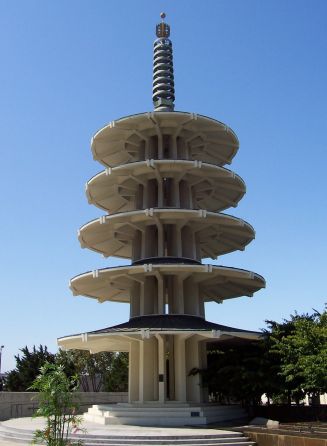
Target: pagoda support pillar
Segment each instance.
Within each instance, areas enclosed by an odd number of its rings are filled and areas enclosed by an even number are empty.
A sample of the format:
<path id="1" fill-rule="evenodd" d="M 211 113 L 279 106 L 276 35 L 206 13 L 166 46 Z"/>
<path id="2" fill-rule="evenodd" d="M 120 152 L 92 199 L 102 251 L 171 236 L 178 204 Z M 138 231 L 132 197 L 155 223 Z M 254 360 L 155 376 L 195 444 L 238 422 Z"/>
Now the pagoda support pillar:
<path id="1" fill-rule="evenodd" d="M 186 402 L 186 369 L 185 346 L 185 336 L 181 335 L 174 335 L 174 354 L 175 376 L 175 401 Z"/>
<path id="2" fill-rule="evenodd" d="M 154 401 L 158 399 L 158 358 L 157 339 L 153 337 L 149 339 L 145 339 L 140 342 L 139 361 L 139 402 Z"/>
<path id="3" fill-rule="evenodd" d="M 186 369 L 188 374 L 192 369 L 196 369 L 200 370 L 206 368 L 206 346 L 204 342 L 200 342 L 201 338 L 195 334 L 194 336 L 187 340 L 185 348 L 187 361 L 186 362 Z M 187 397 L 188 401 L 192 402 L 201 403 L 206 400 L 206 392 L 202 385 L 202 382 L 200 373 L 194 373 L 196 374 L 187 377 Z"/>
<path id="4" fill-rule="evenodd" d="M 139 368 L 140 350 L 139 341 L 131 341 L 129 351 L 129 372 L 128 395 L 128 399 L 130 403 L 134 401 L 139 401 L 139 372 L 140 366 Z"/>
<path id="5" fill-rule="evenodd" d="M 166 365 L 166 340 L 164 335 L 156 335 L 158 342 L 158 396 L 159 402 L 164 403 L 166 399 L 166 386 L 167 382 Z"/>

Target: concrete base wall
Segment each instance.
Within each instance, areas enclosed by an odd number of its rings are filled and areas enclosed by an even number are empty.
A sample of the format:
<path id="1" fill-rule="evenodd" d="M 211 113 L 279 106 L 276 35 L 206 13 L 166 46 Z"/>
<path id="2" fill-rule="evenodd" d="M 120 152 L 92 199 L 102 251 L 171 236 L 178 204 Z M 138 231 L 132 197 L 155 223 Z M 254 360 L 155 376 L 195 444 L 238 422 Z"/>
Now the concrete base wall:
<path id="1" fill-rule="evenodd" d="M 243 433 L 253 441 L 255 441 L 258 446 L 327 446 L 327 439 L 323 438 L 315 438 L 309 437 L 302 435 L 290 435 L 278 433 L 266 432 L 253 432 L 255 431 L 244 429 Z"/>
<path id="2" fill-rule="evenodd" d="M 28 417 L 32 416 L 38 406 L 38 393 L 32 392 L 0 392 L 0 421 L 6 420 L 12 418 Z M 128 396 L 127 392 L 77 392 L 77 398 L 80 408 L 79 412 L 82 413 L 86 412 L 88 408 L 95 404 L 101 404 L 123 402 L 128 402 Z"/>

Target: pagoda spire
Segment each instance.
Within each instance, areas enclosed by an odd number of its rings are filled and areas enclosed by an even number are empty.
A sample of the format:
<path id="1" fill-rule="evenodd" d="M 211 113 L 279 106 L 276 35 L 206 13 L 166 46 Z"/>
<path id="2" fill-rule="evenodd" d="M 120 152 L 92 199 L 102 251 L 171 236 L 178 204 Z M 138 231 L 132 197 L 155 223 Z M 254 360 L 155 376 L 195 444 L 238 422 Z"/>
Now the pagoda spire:
<path id="1" fill-rule="evenodd" d="M 174 111 L 175 92 L 174 85 L 173 58 L 172 42 L 169 38 L 170 34 L 170 26 L 164 21 L 166 14 L 161 12 L 160 16 L 162 20 L 159 24 L 156 25 L 156 34 L 157 38 L 154 42 L 153 74 L 153 92 L 152 97 L 155 111 Z"/>

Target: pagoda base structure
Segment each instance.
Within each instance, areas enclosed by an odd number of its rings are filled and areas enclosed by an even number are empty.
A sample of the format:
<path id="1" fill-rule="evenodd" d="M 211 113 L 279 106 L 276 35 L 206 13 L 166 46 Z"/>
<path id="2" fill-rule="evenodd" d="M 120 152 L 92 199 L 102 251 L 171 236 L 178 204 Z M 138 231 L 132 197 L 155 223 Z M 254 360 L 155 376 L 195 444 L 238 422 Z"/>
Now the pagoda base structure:
<path id="1" fill-rule="evenodd" d="M 237 405 L 199 404 L 191 403 L 169 402 L 147 402 L 143 403 L 136 402 L 132 403 L 120 403 L 112 405 L 93 405 L 83 417 L 87 421 L 107 425 L 126 425 L 149 426 L 170 426 L 205 425 L 213 423 L 247 419 L 247 415 L 244 409 Z"/>
<path id="2" fill-rule="evenodd" d="M 217 324 L 207 321 L 203 317 L 184 315 L 150 315 L 132 318 L 126 323 L 96 331 L 59 339 L 59 345 L 65 348 L 85 349 L 95 353 L 99 351 L 122 351 L 129 352 L 129 376 L 128 403 L 124 403 L 93 406 L 84 416 L 85 420 L 106 425 L 117 424 L 126 424 L 148 426 L 167 426 L 200 425 L 244 418 L 247 414 L 237 405 L 220 405 L 208 403 L 207 388 L 202 384 L 200 370 L 206 369 L 207 351 L 207 343 L 232 341 L 257 340 L 261 337 L 260 333 L 242 330 Z"/>

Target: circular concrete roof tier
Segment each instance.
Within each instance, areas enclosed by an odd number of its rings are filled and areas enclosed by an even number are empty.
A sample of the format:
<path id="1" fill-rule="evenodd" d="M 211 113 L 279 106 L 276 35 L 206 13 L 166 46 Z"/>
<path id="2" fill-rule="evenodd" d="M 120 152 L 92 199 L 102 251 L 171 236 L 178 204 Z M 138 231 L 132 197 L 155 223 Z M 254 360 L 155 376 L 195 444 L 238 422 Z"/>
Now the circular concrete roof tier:
<path id="1" fill-rule="evenodd" d="M 229 164 L 238 150 L 239 143 L 236 135 L 228 126 L 211 118 L 187 112 L 149 112 L 125 117 L 112 122 L 97 132 L 92 139 L 92 151 L 94 158 L 106 166 L 112 167 L 122 164 L 152 158 L 161 159 L 168 158 L 165 154 L 165 144 L 176 153 L 172 158 L 198 160 L 219 165 Z M 170 136 L 171 140 L 167 143 L 165 139 Z"/>
<path id="2" fill-rule="evenodd" d="M 262 333 L 235 328 L 222 325 L 207 321 L 200 317 L 185 315 L 150 315 L 132 318 L 128 322 L 111 327 L 89 332 L 67 336 L 58 339 L 59 346 L 68 349 L 76 349 L 89 350 L 93 353 L 104 351 L 129 351 L 129 343 L 134 341 L 147 339 L 153 336 L 157 336 L 169 334 L 177 335 L 182 334 L 188 338 L 195 336 L 214 342 L 223 342 L 232 339 L 238 339 L 257 340 L 263 337 Z"/>
<path id="3" fill-rule="evenodd" d="M 78 237 L 82 247 L 86 247 L 102 254 L 106 257 L 113 256 L 131 259 L 132 255 L 133 240 L 135 240 L 137 232 L 144 234 L 147 227 L 156 226 L 159 232 L 163 225 L 174 225 L 182 231 L 183 227 L 188 226 L 194 232 L 196 245 L 200 248 L 201 258 L 210 258 L 215 259 L 220 255 L 239 250 L 244 250 L 245 246 L 255 238 L 255 232 L 251 225 L 240 219 L 226 214 L 218 214 L 201 210 L 171 209 L 160 209 L 156 208 L 104 216 L 88 223 L 79 230 Z"/>
<path id="4" fill-rule="evenodd" d="M 179 182 L 183 180 L 189 185 L 193 201 L 193 208 L 206 209 L 210 211 L 221 211 L 230 207 L 235 207 L 244 195 L 246 190 L 245 182 L 233 172 L 227 169 L 199 161 L 173 160 L 147 160 L 122 165 L 114 168 L 109 168 L 95 176 L 86 183 L 86 194 L 89 202 L 111 213 L 134 210 L 137 208 L 136 203 L 140 185 L 146 185 L 147 181 L 155 179 L 158 181 L 169 178 L 173 178 Z"/>
<path id="5" fill-rule="evenodd" d="M 265 281 L 263 277 L 255 273 L 245 270 L 221 266 L 207 265 L 172 264 L 143 264 L 143 265 L 109 268 L 91 271 L 74 277 L 70 282 L 70 287 L 74 295 L 82 295 L 96 299 L 100 302 L 108 301 L 123 302 L 129 303 L 131 290 L 135 282 L 142 283 L 147 276 L 163 277 L 177 275 L 181 280 L 185 280 L 191 277 L 195 285 L 199 286 L 199 296 L 205 301 L 215 301 L 219 303 L 226 299 L 235 298 L 243 296 L 247 296 L 251 297 L 255 292 L 265 287 Z"/>

